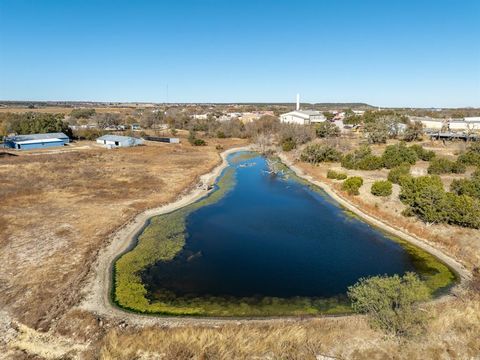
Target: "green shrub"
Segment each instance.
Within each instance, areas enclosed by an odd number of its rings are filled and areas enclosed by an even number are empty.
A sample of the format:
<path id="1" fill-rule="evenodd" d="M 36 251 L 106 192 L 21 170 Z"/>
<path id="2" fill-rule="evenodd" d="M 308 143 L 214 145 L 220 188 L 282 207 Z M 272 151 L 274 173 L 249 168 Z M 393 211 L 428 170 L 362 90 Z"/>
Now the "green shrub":
<path id="1" fill-rule="evenodd" d="M 381 121 L 378 119 L 375 121 L 366 123 L 364 129 L 367 138 L 369 143 L 373 144 L 386 143 L 387 140 L 390 134 L 390 130 L 389 126 L 385 121 Z"/>
<path id="2" fill-rule="evenodd" d="M 382 156 L 383 161 L 386 168 L 390 169 L 396 166 L 398 166 L 404 163 L 408 163 L 414 165 L 418 159 L 417 154 L 414 150 L 406 146 L 404 142 L 402 142 L 395 145 L 391 145 L 387 146 Z"/>
<path id="3" fill-rule="evenodd" d="M 372 155 L 369 155 L 358 161 L 357 166 L 359 170 L 375 170 L 382 169 L 383 167 L 383 161 L 381 157 L 376 156 Z"/>
<path id="4" fill-rule="evenodd" d="M 358 149 L 353 152 L 343 156 L 341 161 L 342 167 L 349 169 L 370 170 L 375 170 L 383 168 L 383 160 L 379 157 L 372 155 L 371 148 L 365 145 Z"/>
<path id="5" fill-rule="evenodd" d="M 388 178 L 389 181 L 396 184 L 401 184 L 402 179 L 403 179 L 410 176 L 410 169 L 411 165 L 407 163 L 405 163 L 394 167 L 389 171 Z"/>
<path id="6" fill-rule="evenodd" d="M 344 173 L 340 173 L 333 170 L 328 170 L 327 174 L 327 178 L 331 179 L 342 180 L 346 179 L 347 177 L 348 176 Z"/>
<path id="7" fill-rule="evenodd" d="M 341 157 L 341 153 L 331 146 L 319 144 L 311 144 L 306 147 L 302 152 L 300 157 L 301 161 L 308 162 L 313 164 L 317 164 L 323 162 L 335 162 L 339 161 Z"/>
<path id="8" fill-rule="evenodd" d="M 288 152 L 296 148 L 296 144 L 294 140 L 291 137 L 284 140 L 283 141 L 281 145 L 283 151 Z"/>
<path id="9" fill-rule="evenodd" d="M 473 175 L 471 179 L 457 179 L 453 181 L 449 189 L 454 193 L 458 195 L 467 195 L 476 198 L 480 198 L 480 177 L 479 177 Z"/>
<path id="10" fill-rule="evenodd" d="M 445 192 L 441 180 L 437 175 L 414 178 L 410 178 L 402 183 L 402 188 L 400 196 L 401 201 L 409 206 L 406 214 L 413 214 L 426 223 L 447 223 L 472 228 L 480 228 L 480 200 L 467 195 L 468 194 L 449 193 Z M 458 189 L 465 184 L 454 183 L 454 190 L 459 192 L 464 191 Z"/>
<path id="11" fill-rule="evenodd" d="M 371 188 L 371 193 L 376 196 L 390 196 L 392 193 L 392 184 L 391 182 L 387 180 L 388 181 L 378 181 L 374 182 Z"/>
<path id="12" fill-rule="evenodd" d="M 435 152 L 430 150 L 430 151 L 424 149 L 421 145 L 416 144 L 409 147 L 415 151 L 419 159 L 423 160 L 424 161 L 430 161 L 436 156 Z"/>
<path id="13" fill-rule="evenodd" d="M 92 141 L 97 139 L 97 138 L 102 136 L 106 134 L 107 133 L 103 130 L 93 128 L 89 129 L 88 128 L 86 129 L 80 129 L 73 131 L 73 138 L 79 140 L 88 140 Z"/>
<path id="14" fill-rule="evenodd" d="M 342 190 L 346 191 L 348 194 L 353 195 L 359 195 L 359 190 L 360 188 L 363 184 L 363 179 L 360 177 L 355 176 L 353 177 L 348 178 L 343 182 L 342 186 Z"/>
<path id="15" fill-rule="evenodd" d="M 441 179 L 437 176 L 420 176 L 422 177 L 415 178 L 411 177 L 402 181 L 401 187 L 400 200 L 411 208 L 411 212 L 423 221 L 427 223 L 438 223 L 445 222 L 447 218 L 447 215 L 445 207 L 445 193 Z"/>
<path id="16" fill-rule="evenodd" d="M 430 298 L 429 291 L 426 285 L 420 280 L 416 274 L 410 272 L 401 277 L 398 274 L 391 277 L 385 276 L 376 276 L 369 278 L 362 278 L 354 285 L 348 288 L 348 296 L 351 300 L 353 309 L 357 312 L 367 314 L 373 327 L 377 328 L 390 333 L 401 336 L 410 336 L 415 335 L 423 331 L 426 323 L 426 316 L 423 311 L 419 311 L 418 304 Z"/>
<path id="17" fill-rule="evenodd" d="M 340 135 L 340 129 L 334 124 L 329 121 L 324 121 L 316 126 L 315 130 L 317 137 L 324 138 L 332 137 L 336 137 Z"/>
<path id="18" fill-rule="evenodd" d="M 428 174 L 435 174 L 458 173 L 463 173 L 466 171 L 466 167 L 464 164 L 457 161 L 452 161 L 445 158 L 434 158 L 430 163 L 428 170 Z"/>
<path id="19" fill-rule="evenodd" d="M 8 116 L 9 125 L 8 132 L 20 134 L 50 133 L 53 132 L 62 132 L 70 137 L 72 136 L 72 132 L 68 125 L 64 120 L 64 114 L 41 113 L 27 112 L 28 113 L 10 114 Z"/>
<path id="20" fill-rule="evenodd" d="M 479 154 L 472 152 L 467 151 L 459 156 L 457 161 L 465 165 L 480 166 L 480 154 Z"/>
<path id="21" fill-rule="evenodd" d="M 470 228 L 474 228 L 476 229 L 480 228 L 480 204 L 479 200 L 466 195 L 459 195 L 452 193 L 446 193 L 445 198 L 445 210 L 448 215 L 447 220 L 448 223 Z"/>
<path id="22" fill-rule="evenodd" d="M 206 142 L 202 139 L 198 139 L 196 136 L 196 135 L 195 131 L 190 131 L 188 139 L 189 143 L 194 146 L 205 146 L 206 144 Z"/>
<path id="23" fill-rule="evenodd" d="M 480 180 L 480 168 L 477 168 L 472 174 L 472 179 L 476 179 L 479 178 Z"/>
<path id="24" fill-rule="evenodd" d="M 206 143 L 203 139 L 199 139 L 197 138 L 193 140 L 192 145 L 197 146 L 205 146 L 206 144 Z"/>
<path id="25" fill-rule="evenodd" d="M 473 143 L 468 147 L 467 151 L 459 156 L 457 161 L 465 165 L 467 165 L 480 166 L 480 143 Z"/>
<path id="26" fill-rule="evenodd" d="M 217 138 L 222 138 L 220 139 L 226 138 L 226 134 L 222 131 L 217 131 Z"/>
<path id="27" fill-rule="evenodd" d="M 71 117 L 78 119 L 87 119 L 91 117 L 96 114 L 96 110 L 92 108 L 80 108 L 76 109 L 73 109 L 70 114 Z"/>

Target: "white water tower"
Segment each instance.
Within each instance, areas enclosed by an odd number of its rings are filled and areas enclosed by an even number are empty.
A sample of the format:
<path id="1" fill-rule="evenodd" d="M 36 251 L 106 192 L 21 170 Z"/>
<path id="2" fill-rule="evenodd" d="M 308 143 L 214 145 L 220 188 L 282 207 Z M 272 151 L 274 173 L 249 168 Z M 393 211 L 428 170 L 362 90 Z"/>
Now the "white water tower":
<path id="1" fill-rule="evenodd" d="M 299 111 L 300 109 L 300 94 L 297 93 L 296 102 L 296 110 Z"/>

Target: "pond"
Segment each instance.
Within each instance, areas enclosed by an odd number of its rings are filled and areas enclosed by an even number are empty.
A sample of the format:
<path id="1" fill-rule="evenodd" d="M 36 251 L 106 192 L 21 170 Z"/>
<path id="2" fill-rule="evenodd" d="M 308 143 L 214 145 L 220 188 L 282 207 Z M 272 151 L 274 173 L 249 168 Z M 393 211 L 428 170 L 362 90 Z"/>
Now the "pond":
<path id="1" fill-rule="evenodd" d="M 116 291 L 116 300 L 119 305 L 137 311 L 164 314 L 216 316 L 254 316 L 303 315 L 326 313 L 344 313 L 350 311 L 346 295 L 347 289 L 361 278 L 381 274 L 394 275 L 414 270 L 428 283 L 433 295 L 451 285 L 455 278 L 451 270 L 431 255 L 403 241 L 382 232 L 350 214 L 320 189 L 302 181 L 286 168 L 279 174 L 272 173 L 265 158 L 255 153 L 240 152 L 229 156 L 229 164 L 218 183 L 218 188 L 209 196 L 190 206 L 170 214 L 154 218 L 139 237 L 137 247 L 126 255 L 131 255 L 143 242 L 152 242 L 150 246 L 172 249 L 167 253 L 160 249 L 156 258 L 151 259 L 138 269 L 135 282 L 142 287 L 142 299 L 122 304 L 122 295 Z"/>

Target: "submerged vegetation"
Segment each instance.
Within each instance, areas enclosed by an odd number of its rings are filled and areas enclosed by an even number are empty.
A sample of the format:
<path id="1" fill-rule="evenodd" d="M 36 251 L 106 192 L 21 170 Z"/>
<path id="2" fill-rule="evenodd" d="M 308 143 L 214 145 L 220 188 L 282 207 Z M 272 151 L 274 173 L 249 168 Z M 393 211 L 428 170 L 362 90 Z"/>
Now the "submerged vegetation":
<path id="1" fill-rule="evenodd" d="M 153 314 L 200 316 L 271 316 L 333 314 L 343 314 L 353 312 L 346 295 L 327 298 L 301 297 L 287 298 L 265 297 L 260 298 L 248 297 L 244 298 L 212 296 L 202 297 L 178 296 L 168 291 L 159 291 L 151 293 L 142 281 L 142 271 L 160 261 L 172 260 L 181 251 L 185 244 L 186 219 L 189 214 L 200 208 L 217 202 L 232 189 L 235 183 L 234 167 L 228 167 L 217 183 L 217 189 L 208 196 L 192 204 L 170 213 L 152 218 L 139 236 L 135 247 L 118 258 L 113 269 L 114 287 L 112 291 L 113 301 L 119 306 L 130 311 Z M 429 290 L 429 294 L 433 296 L 453 283 L 455 276 L 448 267 L 430 254 L 401 239 L 392 238 L 409 253 L 421 278 Z M 287 178 L 292 178 L 317 191 L 323 193 L 318 187 L 298 177 L 280 161 L 278 166 L 282 168 L 281 174 Z M 230 164 L 237 164 L 259 155 L 252 152 L 241 152 L 230 157 Z M 354 183 L 356 191 L 361 185 L 361 179 L 349 178 Z"/>
<path id="2" fill-rule="evenodd" d="M 146 267 L 160 260 L 168 260 L 173 258 L 183 247 L 185 240 L 185 218 L 191 212 L 203 206 L 217 202 L 235 185 L 234 172 L 233 168 L 228 168 L 219 181 L 216 190 L 204 199 L 168 214 L 153 217 L 138 239 L 136 246 L 130 251 L 124 254 L 116 261 L 114 271 L 114 301 L 120 306 L 132 310 L 142 312 L 183 314 L 189 313 L 187 309 L 169 307 L 165 304 L 159 303 L 150 303 L 146 296 L 147 290 L 141 280 L 141 271 Z"/>

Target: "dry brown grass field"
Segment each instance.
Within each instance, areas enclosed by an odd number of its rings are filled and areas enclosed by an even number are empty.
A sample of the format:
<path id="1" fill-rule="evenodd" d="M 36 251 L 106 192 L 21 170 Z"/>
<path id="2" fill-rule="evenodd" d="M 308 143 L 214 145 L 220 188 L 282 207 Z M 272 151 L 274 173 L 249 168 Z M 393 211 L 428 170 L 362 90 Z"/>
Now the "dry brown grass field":
<path id="1" fill-rule="evenodd" d="M 11 106 L 7 107 L 0 107 L 0 113 L 20 113 L 29 112 L 48 113 L 63 114 L 67 115 L 71 113 L 74 107 L 48 106 L 29 109 L 25 107 L 18 107 Z M 125 107 L 115 106 L 113 107 L 94 107 L 96 113 L 129 113 L 133 111 L 137 107 Z"/>
<path id="2" fill-rule="evenodd" d="M 21 359 L 320 359 L 324 356 L 336 359 L 480 359 L 480 280 L 457 291 L 453 296 L 425 306 L 430 318 L 425 335 L 415 339 L 398 339 L 371 329 L 364 316 L 287 320 L 235 321 L 225 324 L 186 323 L 175 326 L 148 326 L 110 319 L 75 307 L 82 295 L 81 290 L 98 252 L 105 245 L 111 233 L 140 212 L 172 201 L 196 184 L 200 175 L 207 172 L 221 161 L 214 146 L 219 142 L 225 149 L 246 144 L 244 140 L 209 140 L 208 147 L 192 147 L 185 142 L 181 146 L 150 143 L 146 146 L 127 149 L 107 150 L 88 142 L 81 142 L 63 152 L 27 152 L 0 158 L 0 265 L 0 358 Z M 479 232 L 450 226 L 426 226 L 416 220 L 400 217 L 401 205 L 393 196 L 383 200 L 370 196 L 369 188 L 374 180 L 386 177 L 386 171 L 356 172 L 366 178 L 360 197 L 349 197 L 341 192 L 335 183 L 325 178 L 326 170 L 339 164 L 315 167 L 303 164 L 296 164 L 317 179 L 325 182 L 357 206 L 393 225 L 431 241 L 471 269 L 480 262 Z M 433 143 L 428 145 L 447 156 L 454 156 L 462 145 L 440 146 Z M 422 172 L 426 165 L 418 162 L 418 171 Z M 355 141 L 349 140 L 345 147 L 354 146 Z"/>

